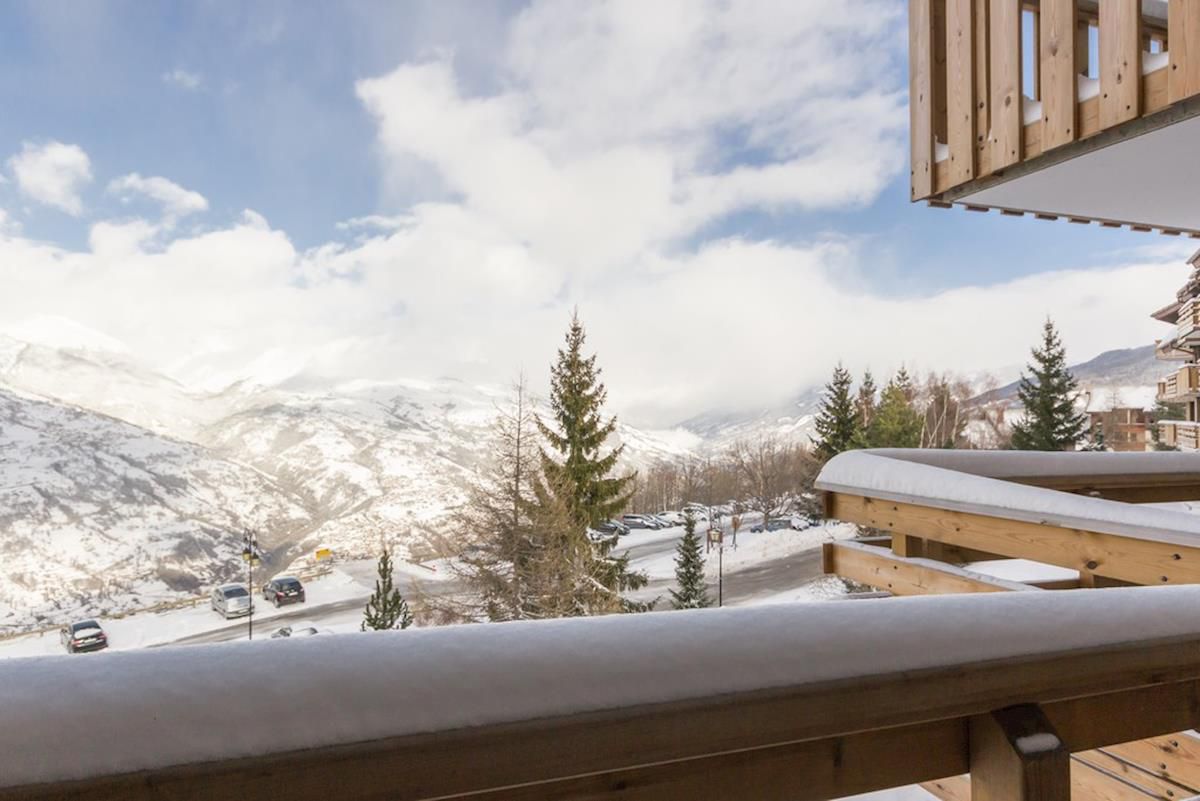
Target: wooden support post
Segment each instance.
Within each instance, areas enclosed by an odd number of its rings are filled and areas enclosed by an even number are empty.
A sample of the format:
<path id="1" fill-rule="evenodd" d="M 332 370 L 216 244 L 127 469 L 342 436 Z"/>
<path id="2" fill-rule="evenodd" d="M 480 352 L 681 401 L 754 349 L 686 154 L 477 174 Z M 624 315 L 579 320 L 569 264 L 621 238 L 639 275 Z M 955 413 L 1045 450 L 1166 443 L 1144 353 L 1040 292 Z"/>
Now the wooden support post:
<path id="1" fill-rule="evenodd" d="M 920 200 L 933 194 L 933 151 L 932 40 L 932 0 L 910 0 L 909 9 L 911 178 L 911 200 Z"/>
<path id="2" fill-rule="evenodd" d="M 920 538 L 899 534 L 892 534 L 892 550 L 895 555 L 906 557 L 924 557 L 924 541 Z"/>
<path id="3" fill-rule="evenodd" d="M 1099 123 L 1102 130 L 1136 118 L 1141 114 L 1141 0 L 1100 0 L 1099 7 L 1100 17 L 1099 40 L 1100 62 L 1100 86 Z"/>
<path id="4" fill-rule="evenodd" d="M 971 718 L 969 740 L 972 801 L 1070 801 L 1070 754 L 1038 705 L 1020 705 L 999 710 L 990 714 Z"/>
<path id="5" fill-rule="evenodd" d="M 1076 9 L 1075 0 L 1044 0 L 1039 18 L 1041 27 L 1040 52 L 1036 60 L 1041 64 L 1041 98 L 1043 102 L 1043 117 L 1042 146 L 1043 152 L 1074 141 L 1076 137 L 1077 106 L 1076 102 L 1077 84 L 1075 55 Z"/>
<path id="6" fill-rule="evenodd" d="M 1169 102 L 1173 103 L 1191 96 L 1200 92 L 1200 5 L 1192 0 L 1170 0 L 1168 20 L 1168 55 L 1169 63 L 1168 86 Z"/>
<path id="7" fill-rule="evenodd" d="M 946 9 L 947 26 L 946 30 L 948 111 L 948 142 L 950 153 L 950 185 L 957 185 L 972 179 L 975 175 L 974 60 L 973 47 L 974 39 L 973 0 L 947 0 Z"/>
<path id="8" fill-rule="evenodd" d="M 992 135 L 990 164 L 993 171 L 1018 163 L 1022 158 L 1021 15 L 1020 4 L 1009 0 L 990 0 L 989 13 L 990 59 L 992 89 L 991 96 Z"/>

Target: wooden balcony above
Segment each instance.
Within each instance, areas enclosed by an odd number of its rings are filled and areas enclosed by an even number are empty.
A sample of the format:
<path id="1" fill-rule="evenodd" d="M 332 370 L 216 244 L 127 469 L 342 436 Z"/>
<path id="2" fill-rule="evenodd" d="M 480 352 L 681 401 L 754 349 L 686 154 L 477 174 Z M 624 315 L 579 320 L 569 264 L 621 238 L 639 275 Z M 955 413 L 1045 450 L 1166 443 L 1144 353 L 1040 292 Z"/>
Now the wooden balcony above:
<path id="1" fill-rule="evenodd" d="M 1189 364 L 1182 367 L 1166 376 L 1158 382 L 1157 391 L 1157 400 L 1166 403 L 1175 403 L 1200 397 L 1200 368 L 1193 364 Z"/>
<path id="2" fill-rule="evenodd" d="M 1194 158 L 1194 144 L 1200 137 L 1200 7 L 1192 0 L 973 0 L 910 0 L 910 100 L 912 199 L 1071 220 L 1200 237 L 1200 159 Z"/>

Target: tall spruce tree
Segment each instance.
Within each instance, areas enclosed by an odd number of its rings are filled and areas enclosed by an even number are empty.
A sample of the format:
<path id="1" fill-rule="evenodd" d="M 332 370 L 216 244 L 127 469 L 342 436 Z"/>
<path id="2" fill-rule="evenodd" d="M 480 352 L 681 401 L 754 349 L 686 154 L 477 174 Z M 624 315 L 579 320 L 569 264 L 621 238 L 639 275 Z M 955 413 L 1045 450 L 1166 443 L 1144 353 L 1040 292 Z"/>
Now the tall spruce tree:
<path id="1" fill-rule="evenodd" d="M 1087 427 L 1088 417 L 1076 409 L 1075 402 L 1078 395 L 1077 383 L 1067 367 L 1065 350 L 1051 320 L 1044 322 L 1041 347 L 1032 349 L 1033 361 L 1028 365 L 1029 375 L 1022 373 L 1017 392 L 1025 411 L 1024 419 L 1013 425 L 1012 441 L 1014 448 L 1021 450 L 1055 451 L 1073 449 L 1083 437 Z"/>
<path id="2" fill-rule="evenodd" d="M 831 381 L 826 385 L 815 423 L 816 436 L 814 440 L 817 454 L 821 459 L 828 459 L 852 447 L 860 428 L 854 400 L 851 393 L 852 380 L 850 374 L 839 362 L 834 369 Z"/>
<path id="3" fill-rule="evenodd" d="M 870 424 L 877 408 L 877 389 L 872 372 L 868 368 L 864 374 L 857 393 L 856 402 L 856 411 L 858 415 L 858 422 L 860 429 L 866 429 Z"/>
<path id="4" fill-rule="evenodd" d="M 684 536 L 677 545 L 675 564 L 675 576 L 679 589 L 669 591 L 674 609 L 688 609 L 705 608 L 712 605 L 712 601 L 708 594 L 704 571 L 704 558 L 699 534 L 696 530 L 695 519 L 691 514 L 686 514 L 684 526 Z"/>
<path id="5" fill-rule="evenodd" d="M 369 599 L 364 612 L 364 619 L 361 625 L 361 631 L 376 630 L 407 629 L 412 623 L 413 617 L 407 603 L 393 584 L 393 569 L 390 552 L 384 548 L 378 563 L 378 576 L 373 593 Z"/>
<path id="6" fill-rule="evenodd" d="M 906 374 L 898 372 L 885 386 L 880 396 L 880 401 L 870 425 L 864 433 L 863 439 L 867 447 L 878 448 L 890 447 L 903 448 L 915 448 L 920 446 L 922 419 L 910 400 L 912 389 L 911 381 Z"/>
<path id="7" fill-rule="evenodd" d="M 539 418 L 536 423 L 548 447 L 541 451 L 542 480 L 536 488 L 536 506 L 546 511 L 562 507 L 569 518 L 561 547 L 567 558 L 563 561 L 564 579 L 574 586 L 573 603 L 563 614 L 586 615 L 620 611 L 642 611 L 647 605 L 628 601 L 621 593 L 643 587 L 648 581 L 646 574 L 630 570 L 628 555 L 612 556 L 612 540 L 591 543 L 586 530 L 618 514 L 628 504 L 636 474 L 612 475 L 624 446 L 619 446 L 605 454 L 601 452 L 616 427 L 616 418 L 602 415 L 607 393 L 594 355 L 584 356 L 585 330 L 575 311 L 551 372 L 550 423 Z"/>

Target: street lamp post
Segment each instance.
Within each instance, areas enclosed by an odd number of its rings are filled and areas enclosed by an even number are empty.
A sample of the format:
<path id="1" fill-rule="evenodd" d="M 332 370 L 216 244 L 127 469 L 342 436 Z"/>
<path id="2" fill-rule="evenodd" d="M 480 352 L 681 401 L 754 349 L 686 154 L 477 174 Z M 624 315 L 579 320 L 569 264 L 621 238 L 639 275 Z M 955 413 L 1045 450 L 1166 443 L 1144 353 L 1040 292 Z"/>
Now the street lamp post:
<path id="1" fill-rule="evenodd" d="M 247 591 L 249 595 L 248 634 L 248 640 L 252 640 L 253 634 L 253 621 L 254 595 L 252 578 L 254 565 L 258 558 L 258 549 L 256 535 L 254 531 L 247 529 L 244 533 L 244 546 L 242 555 L 247 565 Z"/>

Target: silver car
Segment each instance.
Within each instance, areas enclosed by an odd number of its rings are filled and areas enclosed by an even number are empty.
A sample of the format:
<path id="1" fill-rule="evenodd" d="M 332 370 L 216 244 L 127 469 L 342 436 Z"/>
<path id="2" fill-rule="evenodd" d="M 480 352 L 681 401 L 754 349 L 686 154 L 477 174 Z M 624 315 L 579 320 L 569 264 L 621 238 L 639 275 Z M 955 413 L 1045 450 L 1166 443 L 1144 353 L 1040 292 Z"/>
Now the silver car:
<path id="1" fill-rule="evenodd" d="M 225 584 L 214 589 L 211 596 L 211 605 L 213 610 L 221 614 L 227 619 L 244 616 L 250 614 L 252 610 L 252 598 L 244 586 L 237 584 Z"/>

